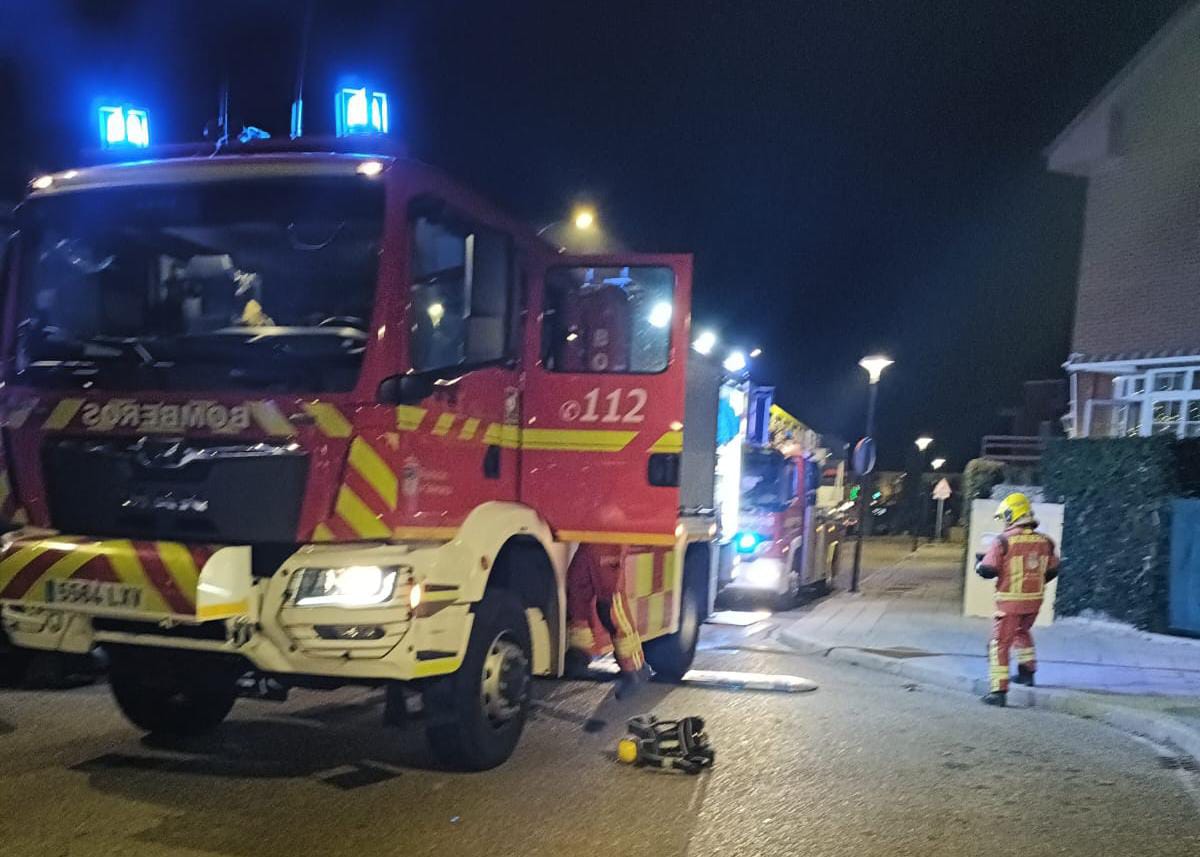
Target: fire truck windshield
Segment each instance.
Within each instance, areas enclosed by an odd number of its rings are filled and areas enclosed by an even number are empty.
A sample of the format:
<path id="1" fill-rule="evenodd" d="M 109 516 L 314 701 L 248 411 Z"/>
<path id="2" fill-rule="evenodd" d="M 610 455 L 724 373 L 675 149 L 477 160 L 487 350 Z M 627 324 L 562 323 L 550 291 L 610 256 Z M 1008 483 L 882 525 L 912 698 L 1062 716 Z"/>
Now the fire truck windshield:
<path id="1" fill-rule="evenodd" d="M 796 497 L 796 468 L 790 460 L 776 450 L 747 449 L 743 454 L 741 482 L 742 486 L 742 507 L 748 509 L 772 509 L 784 507 Z"/>
<path id="2" fill-rule="evenodd" d="M 294 177 L 231 182 L 201 182 L 78 190 L 32 199 L 19 208 L 15 368 L 21 382 L 41 386 L 94 385 L 102 389 L 247 389 L 314 392 L 352 389 L 360 369 L 374 297 L 383 214 L 383 190 L 360 178 Z"/>

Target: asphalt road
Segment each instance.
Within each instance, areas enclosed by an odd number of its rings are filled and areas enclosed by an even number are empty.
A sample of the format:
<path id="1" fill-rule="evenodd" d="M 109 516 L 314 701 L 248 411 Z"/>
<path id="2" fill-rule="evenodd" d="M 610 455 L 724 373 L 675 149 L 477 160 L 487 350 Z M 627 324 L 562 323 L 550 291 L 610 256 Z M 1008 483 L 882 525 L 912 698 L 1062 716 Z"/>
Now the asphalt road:
<path id="1" fill-rule="evenodd" d="M 904 684 L 895 678 L 792 654 L 772 638 L 782 616 L 748 628 L 709 627 L 698 667 L 807 676 L 821 685 L 815 693 L 787 694 L 652 685 L 636 702 L 616 702 L 606 682 L 541 682 L 536 714 L 514 759 L 496 771 L 469 775 L 432 770 L 418 732 L 382 729 L 379 691 L 295 692 L 286 704 L 243 700 L 218 735 L 181 748 L 153 746 L 120 719 L 103 685 L 58 692 L 0 691 L 0 855 L 240 855 L 260 857 L 395 855 L 785 855 L 1186 855 L 1200 854 L 1200 780 L 1188 761 L 1098 724 L 1031 710 L 985 708 L 971 697 Z M 718 752 L 717 768 L 698 778 L 621 767 L 612 757 L 625 717 L 642 711 L 706 717 Z"/>

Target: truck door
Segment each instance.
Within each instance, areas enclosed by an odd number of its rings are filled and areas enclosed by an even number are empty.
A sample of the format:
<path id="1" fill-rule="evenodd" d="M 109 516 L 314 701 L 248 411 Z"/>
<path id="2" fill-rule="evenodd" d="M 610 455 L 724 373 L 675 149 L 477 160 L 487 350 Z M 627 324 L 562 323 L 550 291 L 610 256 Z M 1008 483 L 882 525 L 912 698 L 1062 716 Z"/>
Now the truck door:
<path id="1" fill-rule="evenodd" d="M 537 322 L 528 325 L 525 342 L 527 370 L 521 431 L 521 498 L 547 519 L 561 540 L 636 545 L 672 545 L 678 517 L 686 364 L 689 348 L 691 256 L 622 254 L 618 256 L 556 257 L 534 274 L 529 293 Z"/>

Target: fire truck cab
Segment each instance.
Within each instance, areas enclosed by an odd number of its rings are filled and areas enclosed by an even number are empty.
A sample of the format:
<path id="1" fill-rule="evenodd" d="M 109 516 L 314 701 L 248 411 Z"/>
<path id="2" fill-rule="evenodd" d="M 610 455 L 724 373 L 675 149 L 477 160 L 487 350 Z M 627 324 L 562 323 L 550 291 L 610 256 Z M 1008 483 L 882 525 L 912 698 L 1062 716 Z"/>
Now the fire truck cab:
<path id="1" fill-rule="evenodd" d="M 689 256 L 632 254 L 571 258 L 436 170 L 406 158 L 247 149 L 208 157 L 173 157 L 71 170 L 41 178 L 18 209 L 5 272 L 0 509 L 8 529 L 0 543 L 0 597 L 4 629 L 22 647 L 69 652 L 106 648 L 115 700 L 133 724 L 151 732 L 192 733 L 218 725 L 234 704 L 238 679 L 251 671 L 293 686 L 386 685 L 390 716 L 422 711 L 434 753 L 455 766 L 477 770 L 502 763 L 514 749 L 526 719 L 531 675 L 560 675 L 565 647 L 564 582 L 569 559 L 580 542 L 625 546 L 627 587 L 651 667 L 668 678 L 686 673 L 713 590 L 712 514 L 679 512 L 692 262 Z"/>

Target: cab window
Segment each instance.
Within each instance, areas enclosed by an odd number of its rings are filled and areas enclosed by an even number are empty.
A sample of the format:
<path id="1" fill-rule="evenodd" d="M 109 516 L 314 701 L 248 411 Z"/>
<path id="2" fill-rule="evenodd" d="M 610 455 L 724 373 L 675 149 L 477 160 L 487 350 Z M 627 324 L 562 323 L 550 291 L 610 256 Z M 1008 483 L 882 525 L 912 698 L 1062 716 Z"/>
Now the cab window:
<path id="1" fill-rule="evenodd" d="M 513 242 L 508 235 L 470 223 L 448 211 L 435 200 L 424 199 L 415 202 L 411 212 L 412 251 L 411 256 L 412 291 L 410 331 L 412 369 L 421 372 L 488 363 L 512 356 L 511 323 L 515 289 Z"/>
<path id="2" fill-rule="evenodd" d="M 578 373 L 659 373 L 668 366 L 675 280 L 674 273 L 669 267 L 649 266 L 626 267 L 562 267 L 548 271 L 542 338 L 544 365 L 552 371 Z"/>

